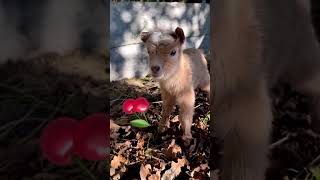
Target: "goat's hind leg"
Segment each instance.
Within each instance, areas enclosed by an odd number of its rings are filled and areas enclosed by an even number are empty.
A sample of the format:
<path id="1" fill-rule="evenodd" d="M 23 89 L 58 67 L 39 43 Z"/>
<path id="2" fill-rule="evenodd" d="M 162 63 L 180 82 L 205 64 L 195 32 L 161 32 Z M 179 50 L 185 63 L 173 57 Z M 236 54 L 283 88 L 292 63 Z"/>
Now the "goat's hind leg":
<path id="1" fill-rule="evenodd" d="M 182 138 L 184 142 L 184 145 L 190 145 L 192 138 L 191 128 L 192 126 L 194 111 L 195 97 L 195 93 L 193 89 L 189 89 L 178 97 L 177 101 L 180 108 L 179 119 L 180 120 L 183 132 L 183 134 Z"/>
<path id="2" fill-rule="evenodd" d="M 223 107 L 217 107 L 215 112 L 213 133 L 217 133 L 217 136 L 224 139 L 224 152 L 222 164 L 222 180 L 265 180 L 265 170 L 267 166 L 267 156 L 272 116 L 270 102 L 266 86 L 262 86 L 252 89 L 252 92 L 248 92 L 244 94 L 238 94 L 231 98 L 229 104 Z"/>

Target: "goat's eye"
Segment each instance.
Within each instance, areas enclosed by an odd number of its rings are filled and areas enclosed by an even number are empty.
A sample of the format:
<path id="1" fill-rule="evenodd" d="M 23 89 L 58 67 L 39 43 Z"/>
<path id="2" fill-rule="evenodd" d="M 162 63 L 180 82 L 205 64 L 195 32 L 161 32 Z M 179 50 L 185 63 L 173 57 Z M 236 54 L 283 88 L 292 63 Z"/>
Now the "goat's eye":
<path id="1" fill-rule="evenodd" d="M 175 56 L 176 52 L 174 49 L 173 51 L 171 51 L 170 55 L 173 56 Z"/>

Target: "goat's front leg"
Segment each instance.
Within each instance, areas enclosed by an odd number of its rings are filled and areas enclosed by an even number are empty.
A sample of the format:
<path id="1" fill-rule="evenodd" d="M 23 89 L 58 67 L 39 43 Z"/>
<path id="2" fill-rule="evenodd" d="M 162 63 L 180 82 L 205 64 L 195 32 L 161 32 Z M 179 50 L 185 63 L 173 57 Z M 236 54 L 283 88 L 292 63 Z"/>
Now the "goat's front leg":
<path id="1" fill-rule="evenodd" d="M 182 126 L 183 134 L 182 138 L 184 142 L 185 145 L 189 145 L 192 139 L 192 137 L 191 128 L 193 119 L 194 111 L 195 98 L 195 94 L 193 89 L 188 89 L 190 90 L 187 90 L 182 94 L 178 97 L 177 101 L 180 108 L 180 110 L 179 119 Z"/>
<path id="2" fill-rule="evenodd" d="M 171 95 L 171 94 L 164 90 L 161 90 L 161 95 L 163 103 L 162 110 L 162 117 L 159 124 L 159 130 L 160 132 L 164 132 L 169 126 L 169 118 L 174 108 L 175 102 L 175 97 Z"/>

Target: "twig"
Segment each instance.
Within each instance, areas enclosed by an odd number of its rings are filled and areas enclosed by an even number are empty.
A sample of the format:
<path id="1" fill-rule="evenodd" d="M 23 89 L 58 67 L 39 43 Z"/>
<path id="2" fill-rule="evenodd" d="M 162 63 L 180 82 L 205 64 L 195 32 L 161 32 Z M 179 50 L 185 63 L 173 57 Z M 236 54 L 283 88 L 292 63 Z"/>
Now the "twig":
<path id="1" fill-rule="evenodd" d="M 320 161 L 320 154 L 310 163 L 309 163 L 308 167 L 311 167 L 315 165 L 316 163 Z"/>
<path id="2" fill-rule="evenodd" d="M 320 154 L 316 157 L 314 157 L 316 158 L 312 160 L 307 166 L 302 169 L 304 170 L 302 170 L 295 176 L 296 178 L 303 174 L 304 172 L 308 172 L 312 166 L 313 166 L 320 161 Z M 314 136 L 315 134 L 315 133 L 311 131 L 307 131 L 308 134 Z"/>
<path id="3" fill-rule="evenodd" d="M 47 104 L 45 105 L 50 106 L 47 108 L 54 109 L 55 109 L 54 105 L 51 104 L 34 96 L 26 93 L 14 87 L 11 87 L 5 84 L 1 83 L 0 82 L 0 87 L 8 89 L 15 92 L 16 93 L 21 94 L 25 97 L 27 98 L 31 98 L 34 101 L 40 103 Z M 64 112 L 64 110 L 62 109 L 57 109 L 61 112 Z"/>
<path id="4" fill-rule="evenodd" d="M 289 168 L 288 171 L 291 171 L 295 173 L 298 173 L 299 171 L 292 168 Z"/>
<path id="5" fill-rule="evenodd" d="M 25 121 L 27 117 L 28 118 L 36 109 L 36 107 L 39 107 L 37 106 L 41 104 L 39 103 L 35 105 L 31 108 L 30 109 L 23 117 L 17 120 L 9 122 L 10 123 L 5 124 L 0 127 L 0 132 L 6 130 L 5 132 L 9 131 L 13 128 L 9 129 L 8 128 L 12 127 L 10 126 L 14 126 L 14 127 L 21 122 Z M 0 133 L 3 134 L 4 134 L 4 132 Z M 2 136 L 1 134 L 0 136 Z"/>
<path id="6" fill-rule="evenodd" d="M 152 104 L 160 104 L 164 102 L 162 101 L 154 101 L 156 102 L 152 102 Z"/>
<path id="7" fill-rule="evenodd" d="M 309 163 L 307 167 L 309 168 L 313 166 L 320 161 L 320 153 L 318 156 Z M 307 134 L 313 137 L 318 137 L 320 136 L 312 131 L 307 131 Z"/>
<path id="8" fill-rule="evenodd" d="M 291 135 L 289 134 L 283 138 L 278 140 L 278 141 L 275 142 L 270 145 L 269 144 L 269 149 L 273 149 L 277 146 L 278 146 L 283 143 L 289 139 Z"/>
<path id="9" fill-rule="evenodd" d="M 152 158 L 157 160 L 161 162 L 161 161 L 165 161 L 164 160 L 151 155 L 147 154 L 144 156 L 151 158 L 152 160 Z"/>
<path id="10" fill-rule="evenodd" d="M 152 136 L 149 136 L 147 145 L 146 149 L 149 149 L 149 145 L 151 137 Z"/>
<path id="11" fill-rule="evenodd" d="M 36 128 L 26 137 L 19 141 L 18 140 L 18 144 L 23 143 L 29 139 L 30 138 L 34 136 L 48 121 L 54 117 L 57 112 L 58 112 L 62 105 L 64 105 L 68 103 L 72 98 L 75 94 L 74 93 L 70 95 L 69 96 L 66 101 L 61 100 L 61 102 L 57 105 L 55 109 L 49 116 L 46 120 L 45 120 Z"/>
<path id="12" fill-rule="evenodd" d="M 110 104 L 111 106 L 114 102 L 118 101 L 122 101 L 126 99 L 124 98 L 116 98 L 118 99 L 110 100 Z"/>

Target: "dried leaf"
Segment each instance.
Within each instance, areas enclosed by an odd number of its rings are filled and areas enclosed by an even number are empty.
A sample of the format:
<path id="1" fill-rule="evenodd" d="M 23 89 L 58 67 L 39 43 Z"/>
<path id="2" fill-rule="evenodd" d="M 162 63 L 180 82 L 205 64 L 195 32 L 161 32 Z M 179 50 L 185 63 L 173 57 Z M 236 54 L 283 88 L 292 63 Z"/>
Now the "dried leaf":
<path id="1" fill-rule="evenodd" d="M 124 166 L 122 166 L 120 170 L 120 172 L 126 172 L 127 168 Z"/>
<path id="2" fill-rule="evenodd" d="M 175 117 L 170 120 L 172 122 L 179 122 L 179 115 L 175 115 L 177 116 L 173 116 Z"/>
<path id="3" fill-rule="evenodd" d="M 191 173 L 191 177 L 194 178 L 195 177 L 195 173 L 200 172 L 200 167 L 196 167 L 196 169 L 195 167 Z"/>
<path id="4" fill-rule="evenodd" d="M 114 168 L 110 168 L 110 176 L 116 175 L 115 174 L 115 169 Z"/>
<path id="5" fill-rule="evenodd" d="M 118 139 L 119 135 L 118 131 L 120 128 L 120 126 L 116 124 L 115 124 L 113 120 L 110 120 L 110 131 L 111 129 L 110 135 L 110 139 L 114 139 L 114 140 Z"/>
<path id="6" fill-rule="evenodd" d="M 200 166 L 201 170 L 205 170 L 209 169 L 209 167 L 207 163 L 205 164 L 201 164 Z"/>
<path id="7" fill-rule="evenodd" d="M 116 149 L 120 150 L 118 154 L 123 154 L 123 152 L 127 150 L 127 149 L 131 147 L 131 142 L 128 140 L 123 143 L 115 143 L 114 148 L 115 149 Z"/>
<path id="8" fill-rule="evenodd" d="M 172 180 L 179 175 L 181 171 L 181 167 L 185 166 L 187 162 L 188 161 L 184 158 L 182 159 L 178 159 L 178 162 L 177 163 L 173 161 L 171 163 L 171 168 L 165 172 L 161 179 L 162 180 Z"/>
<path id="9" fill-rule="evenodd" d="M 119 156 L 114 156 L 111 162 L 111 168 L 118 169 L 120 166 L 121 168 L 121 165 L 126 163 L 127 161 L 127 159 L 121 155 L 117 155 Z"/>
<path id="10" fill-rule="evenodd" d="M 144 138 L 140 138 L 139 140 L 138 138 L 137 148 L 143 149 L 144 148 L 144 144 L 145 142 Z"/>
<path id="11" fill-rule="evenodd" d="M 194 170 L 190 173 L 192 174 L 190 174 L 193 179 L 205 179 L 206 173 L 208 170 L 209 169 L 208 164 L 199 164 L 201 165 L 193 169 Z"/>
<path id="12" fill-rule="evenodd" d="M 114 123 L 114 122 L 111 118 L 110 121 L 110 130 L 113 131 L 117 132 L 120 128 L 120 126 Z"/>
<path id="13" fill-rule="evenodd" d="M 147 176 L 150 175 L 151 165 L 150 164 L 146 164 L 146 165 L 141 164 L 140 170 L 140 174 L 139 172 L 141 180 L 147 180 Z"/>
<path id="14" fill-rule="evenodd" d="M 121 179 L 120 174 L 116 174 L 116 175 L 112 177 L 112 180 L 120 180 Z"/>
<path id="15" fill-rule="evenodd" d="M 160 171 L 157 171 L 156 174 L 152 174 L 152 175 L 148 177 L 148 180 L 160 180 L 161 176 Z"/>
<path id="16" fill-rule="evenodd" d="M 174 138 L 171 143 L 165 152 L 166 155 L 168 159 L 176 159 L 178 154 L 183 152 L 182 151 L 182 150 L 180 146 L 176 144 Z"/>

